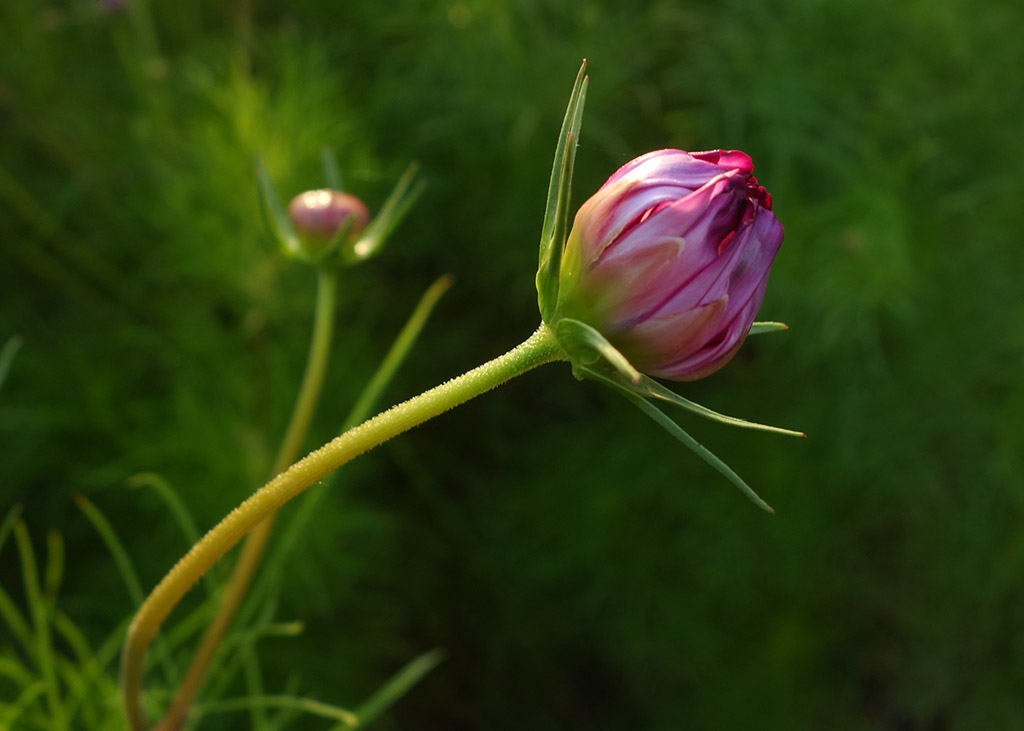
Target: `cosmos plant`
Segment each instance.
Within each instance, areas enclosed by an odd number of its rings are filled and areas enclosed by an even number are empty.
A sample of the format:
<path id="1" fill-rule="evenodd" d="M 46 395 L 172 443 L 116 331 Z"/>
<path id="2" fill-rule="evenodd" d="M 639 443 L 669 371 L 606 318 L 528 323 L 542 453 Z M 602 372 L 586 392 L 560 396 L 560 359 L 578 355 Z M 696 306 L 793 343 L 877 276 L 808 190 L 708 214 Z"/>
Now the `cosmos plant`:
<path id="1" fill-rule="evenodd" d="M 772 198 L 753 176 L 752 160 L 734 149 L 691 153 L 662 149 L 637 158 L 616 171 L 579 209 L 569 227 L 571 180 L 587 85 L 584 64 L 577 76 L 556 148 L 542 230 L 537 285 L 542 324 L 528 339 L 507 353 L 357 425 L 279 473 L 214 527 L 176 564 L 143 603 L 129 629 L 122 657 L 122 693 L 131 730 L 140 731 L 148 726 L 141 700 L 146 652 L 159 627 L 178 601 L 221 556 L 291 499 L 350 460 L 392 438 L 544 363 L 568 361 L 576 377 L 595 380 L 623 395 L 765 509 L 772 509 L 734 472 L 669 418 L 658 405 L 670 404 L 727 424 L 799 436 L 803 434 L 725 416 L 685 399 L 651 377 L 690 382 L 719 370 L 732 358 L 748 335 L 785 329 L 784 324 L 753 321 L 765 292 L 772 261 L 783 240 L 783 229 L 772 212 Z M 292 203 L 291 225 L 279 209 L 273 219 L 286 249 L 298 257 L 316 263 L 333 254 L 354 261 L 378 247 L 381 236 L 392 228 L 387 215 L 367 224 L 368 214 L 360 202 L 335 191 L 316 191 Z"/>

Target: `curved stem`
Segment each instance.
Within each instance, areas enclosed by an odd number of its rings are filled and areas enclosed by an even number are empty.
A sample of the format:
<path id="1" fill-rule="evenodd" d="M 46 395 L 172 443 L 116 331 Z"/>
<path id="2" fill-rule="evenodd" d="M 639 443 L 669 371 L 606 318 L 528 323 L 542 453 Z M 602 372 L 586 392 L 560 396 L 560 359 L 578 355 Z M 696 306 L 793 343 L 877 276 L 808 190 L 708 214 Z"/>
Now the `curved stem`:
<path id="1" fill-rule="evenodd" d="M 338 433 L 342 433 L 364 421 L 370 416 L 386 386 L 390 383 L 399 366 L 405 359 L 439 299 L 452 283 L 451 275 L 445 275 L 434 282 L 423 295 L 413 312 L 361 394 L 343 421 Z M 297 537 L 303 533 L 311 517 L 315 515 L 326 493 L 332 486 L 329 480 L 324 480 L 307 491 L 280 534 L 273 553 L 268 556 L 259 578 L 248 593 L 249 601 L 238 612 L 239 621 L 244 625 L 248 625 L 257 609 L 279 579 L 282 568 L 295 546 Z"/>
<path id="2" fill-rule="evenodd" d="M 237 612 L 241 602 L 246 594 L 269 538 L 275 519 L 273 512 L 255 527 L 246 540 L 221 598 L 217 612 L 202 637 L 191 664 L 158 728 L 170 730 L 181 728 L 190 707 L 203 682 L 206 672 L 215 653 Z M 272 476 L 280 473 L 297 458 L 316 408 L 322 386 L 331 345 L 336 297 L 335 274 L 321 267 L 317 277 L 317 294 L 310 348 L 303 378 L 294 408 L 271 472 Z"/>
<path id="3" fill-rule="evenodd" d="M 129 628 L 121 661 L 121 685 L 129 726 L 134 731 L 141 731 L 146 725 L 140 700 L 146 652 L 160 625 L 180 599 L 218 559 L 259 523 L 309 486 L 352 459 L 380 444 L 539 365 L 565 358 L 550 330 L 543 323 L 531 337 L 508 353 L 386 411 L 341 435 L 295 464 L 263 486 L 212 529 L 174 566 L 143 603 Z"/>

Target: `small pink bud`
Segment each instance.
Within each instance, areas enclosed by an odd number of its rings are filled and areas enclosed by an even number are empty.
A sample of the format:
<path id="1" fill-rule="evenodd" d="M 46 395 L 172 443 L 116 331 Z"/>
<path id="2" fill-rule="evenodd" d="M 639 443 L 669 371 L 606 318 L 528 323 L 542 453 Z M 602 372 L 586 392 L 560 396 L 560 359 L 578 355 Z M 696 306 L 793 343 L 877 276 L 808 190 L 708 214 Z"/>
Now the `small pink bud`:
<path id="1" fill-rule="evenodd" d="M 369 222 L 369 213 L 365 205 L 355 196 L 334 190 L 322 189 L 303 193 L 295 197 L 288 206 L 288 213 L 296 232 L 310 255 L 315 259 L 326 254 L 339 235 L 343 236 L 342 245 L 355 240 Z"/>
<path id="2" fill-rule="evenodd" d="M 755 181 L 751 159 L 743 152 L 719 150 L 695 153 L 669 149 L 648 153 L 624 165 L 579 209 L 567 241 L 561 266 L 556 318 L 575 318 L 597 329 L 641 371 L 673 380 L 690 381 L 709 375 L 730 360 L 745 339 L 764 295 L 771 263 L 783 239 L 783 228 L 771 211 L 771 196 Z"/>

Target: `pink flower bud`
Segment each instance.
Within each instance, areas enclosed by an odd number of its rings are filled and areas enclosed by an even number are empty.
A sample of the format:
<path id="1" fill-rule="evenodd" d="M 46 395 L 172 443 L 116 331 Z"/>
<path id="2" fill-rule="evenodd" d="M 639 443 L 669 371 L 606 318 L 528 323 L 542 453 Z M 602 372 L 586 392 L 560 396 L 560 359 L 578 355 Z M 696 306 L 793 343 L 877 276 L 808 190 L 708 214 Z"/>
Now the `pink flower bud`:
<path id="1" fill-rule="evenodd" d="M 288 206 L 288 213 L 297 234 L 310 255 L 316 258 L 327 253 L 340 233 L 345 238 L 341 243 L 354 241 L 367 225 L 369 218 L 369 213 L 365 205 L 355 196 L 334 190 L 324 189 L 305 192 L 295 197 Z"/>
<path id="2" fill-rule="evenodd" d="M 747 335 L 764 294 L 771 263 L 783 239 L 783 229 L 771 211 L 771 196 L 755 181 L 751 158 L 739 151 L 715 151 L 692 153 L 672 149 L 651 152 L 624 165 L 579 209 L 567 241 L 561 265 L 556 319 L 564 317 L 580 320 L 597 329 L 642 372 L 674 380 L 692 381 L 718 370 L 735 354 Z"/>

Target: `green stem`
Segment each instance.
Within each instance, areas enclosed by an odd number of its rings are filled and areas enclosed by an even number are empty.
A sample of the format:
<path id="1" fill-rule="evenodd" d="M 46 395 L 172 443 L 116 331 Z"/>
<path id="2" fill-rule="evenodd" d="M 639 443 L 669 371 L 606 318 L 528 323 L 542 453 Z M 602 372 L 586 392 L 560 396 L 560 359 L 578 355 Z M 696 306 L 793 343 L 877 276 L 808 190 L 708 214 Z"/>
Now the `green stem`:
<path id="1" fill-rule="evenodd" d="M 400 365 L 406 358 L 440 297 L 451 286 L 452 277 L 446 274 L 433 283 L 424 294 L 407 322 L 398 335 L 378 368 L 345 418 L 337 433 L 343 433 L 367 419 Z M 316 513 L 326 493 L 332 486 L 329 480 L 324 480 L 307 491 L 292 514 L 287 525 L 281 531 L 274 552 L 267 557 L 261 576 L 249 593 L 249 602 L 239 610 L 239 621 L 247 626 L 255 612 L 276 583 L 284 565 L 296 545 L 297 537 L 303 534 L 309 521 Z"/>
<path id="2" fill-rule="evenodd" d="M 322 386 L 332 339 L 336 294 L 335 273 L 320 268 L 318 272 L 314 325 L 306 368 L 295 407 L 272 470 L 276 476 L 295 460 L 299 453 L 314 413 Z"/>
<path id="3" fill-rule="evenodd" d="M 247 592 L 272 530 L 275 515 L 271 512 L 248 536 L 219 604 L 217 612 L 204 633 L 192 662 L 176 693 L 160 727 L 168 729 L 180 728 L 191 705 L 201 686 L 214 655 L 237 612 L 241 602 Z M 334 273 L 322 268 L 318 272 L 316 301 L 312 336 L 305 370 L 298 397 L 271 472 L 275 477 L 298 457 L 319 399 L 331 346 L 336 298 L 336 282 Z"/>
<path id="4" fill-rule="evenodd" d="M 295 464 L 263 486 L 212 529 L 173 567 L 141 606 L 130 627 L 122 655 L 121 672 L 122 693 L 130 729 L 141 731 L 146 723 L 141 701 L 146 651 L 161 624 L 182 597 L 218 559 L 259 523 L 309 486 L 352 459 L 394 437 L 544 363 L 565 358 L 549 329 L 543 323 L 531 337 L 508 353 L 386 411 L 341 435 Z"/>

